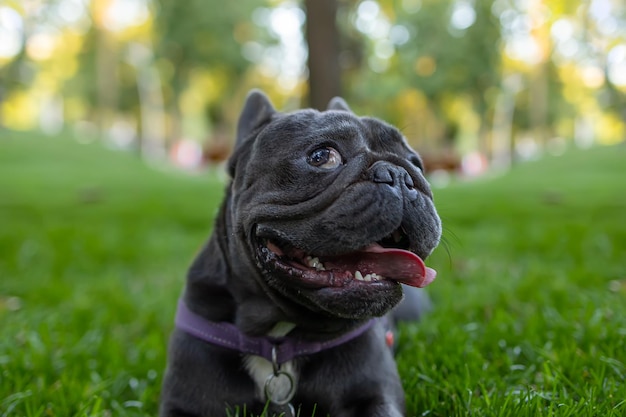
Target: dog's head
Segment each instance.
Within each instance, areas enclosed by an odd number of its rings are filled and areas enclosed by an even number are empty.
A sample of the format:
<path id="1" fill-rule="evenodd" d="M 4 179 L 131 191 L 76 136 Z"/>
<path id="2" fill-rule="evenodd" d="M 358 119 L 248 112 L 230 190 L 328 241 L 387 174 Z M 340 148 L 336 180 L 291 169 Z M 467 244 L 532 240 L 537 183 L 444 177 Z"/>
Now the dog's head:
<path id="1" fill-rule="evenodd" d="M 423 175 L 420 157 L 408 145 L 397 129 L 377 119 L 355 116 L 341 98 L 332 100 L 327 111 L 302 110 L 291 113 L 278 113 L 263 93 L 254 90 L 249 95 L 239 120 L 236 149 L 229 162 L 229 169 L 233 179 L 228 195 L 230 235 L 237 243 L 236 250 L 241 262 L 252 267 L 256 283 L 278 304 L 299 305 L 307 310 L 333 317 L 360 319 L 383 315 L 402 299 L 402 284 L 424 287 L 434 279 L 434 271 L 425 267 L 423 261 L 439 243 L 442 225 L 433 204 L 431 190 Z"/>

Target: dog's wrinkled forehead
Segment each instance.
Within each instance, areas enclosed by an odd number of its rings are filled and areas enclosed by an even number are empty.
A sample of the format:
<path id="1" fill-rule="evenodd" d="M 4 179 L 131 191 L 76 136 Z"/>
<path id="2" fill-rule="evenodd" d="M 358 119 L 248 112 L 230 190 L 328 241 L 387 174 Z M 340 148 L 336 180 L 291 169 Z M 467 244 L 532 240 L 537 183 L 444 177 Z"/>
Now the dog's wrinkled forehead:
<path id="1" fill-rule="evenodd" d="M 330 111 L 320 112 L 308 110 L 297 111 L 279 116 L 260 133 L 256 145 L 260 151 L 274 153 L 283 151 L 288 152 L 293 152 L 295 148 L 322 145 L 338 147 L 340 152 L 348 153 L 359 152 L 392 153 L 404 156 L 412 152 L 400 132 L 392 126 L 377 119 L 366 117 L 358 117 L 350 113 L 338 111 Z"/>
<path id="2" fill-rule="evenodd" d="M 280 113 L 275 110 L 265 95 L 257 91 L 250 93 L 239 120 L 236 151 L 230 161 L 231 174 L 235 173 L 237 166 L 247 166 L 249 162 L 270 165 L 282 161 L 297 159 L 297 155 L 307 155 L 319 147 L 331 147 L 337 150 L 346 161 L 358 155 L 368 155 L 373 158 L 394 156 L 396 158 L 412 161 L 414 165 L 421 166 L 418 155 L 409 147 L 401 133 L 394 127 L 380 120 L 369 117 L 359 117 L 353 114 L 342 99 L 332 100 L 328 110 L 321 111 L 306 109 L 288 113 Z"/>

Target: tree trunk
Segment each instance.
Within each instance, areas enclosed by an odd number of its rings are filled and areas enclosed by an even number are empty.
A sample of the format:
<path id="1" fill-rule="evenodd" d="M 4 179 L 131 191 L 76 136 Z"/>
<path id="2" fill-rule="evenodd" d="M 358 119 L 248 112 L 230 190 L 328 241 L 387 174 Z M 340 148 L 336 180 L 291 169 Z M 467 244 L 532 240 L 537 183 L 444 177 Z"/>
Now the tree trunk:
<path id="1" fill-rule="evenodd" d="M 117 108 L 118 94 L 117 63 L 117 48 L 116 41 L 106 27 L 104 19 L 106 12 L 111 4 L 111 0 L 94 0 L 92 3 L 92 11 L 91 15 L 94 25 L 96 40 L 95 62 L 96 66 L 96 95 L 97 123 L 100 135 L 103 136 L 107 133 L 113 124 Z"/>
<path id="2" fill-rule="evenodd" d="M 337 0 L 304 0 L 307 14 L 306 37 L 308 48 L 309 88 L 309 106 L 321 110 L 325 109 L 330 99 L 341 94 L 341 78 L 339 62 L 339 34 L 336 24 Z"/>
<path id="3" fill-rule="evenodd" d="M 543 18 L 546 0 L 531 0 L 529 7 L 529 16 L 533 27 L 531 34 L 539 49 L 537 60 L 530 74 L 529 95 L 529 113 L 532 132 L 535 140 L 543 151 L 547 142 L 549 130 L 548 123 L 548 102 L 549 80 L 548 75 L 551 50 L 550 32 L 548 27 Z"/>

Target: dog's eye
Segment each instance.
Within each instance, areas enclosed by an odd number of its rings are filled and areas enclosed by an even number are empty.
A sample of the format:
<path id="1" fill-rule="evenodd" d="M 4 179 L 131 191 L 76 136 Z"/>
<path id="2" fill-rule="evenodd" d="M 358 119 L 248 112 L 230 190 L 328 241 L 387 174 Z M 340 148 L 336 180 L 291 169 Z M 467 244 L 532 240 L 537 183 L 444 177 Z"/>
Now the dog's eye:
<path id="1" fill-rule="evenodd" d="M 324 148 L 320 148 L 315 150 L 308 155 L 307 161 L 310 165 L 321 168 L 326 169 L 334 169 L 343 164 L 342 158 L 338 151 L 331 147 L 326 147 Z"/>

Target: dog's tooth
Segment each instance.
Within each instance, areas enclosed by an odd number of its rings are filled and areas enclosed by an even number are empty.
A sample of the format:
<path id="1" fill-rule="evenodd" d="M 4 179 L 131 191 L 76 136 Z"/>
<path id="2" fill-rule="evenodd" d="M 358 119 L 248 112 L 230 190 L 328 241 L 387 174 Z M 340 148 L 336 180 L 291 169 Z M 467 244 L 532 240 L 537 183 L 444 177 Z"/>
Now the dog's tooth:
<path id="1" fill-rule="evenodd" d="M 363 280 L 368 282 L 372 281 L 372 277 L 371 274 L 366 274 L 363 278 Z"/>
<path id="2" fill-rule="evenodd" d="M 374 281 L 378 281 L 381 277 L 377 274 L 375 273 L 371 273 L 370 275 L 372 280 Z"/>
<path id="3" fill-rule="evenodd" d="M 314 257 L 308 256 L 304 258 L 308 266 L 317 270 L 317 271 L 321 271 L 326 270 L 325 267 L 318 257 Z"/>
<path id="4" fill-rule="evenodd" d="M 355 279 L 359 280 L 360 281 L 364 281 L 364 278 L 360 271 L 356 271 L 354 274 Z"/>

